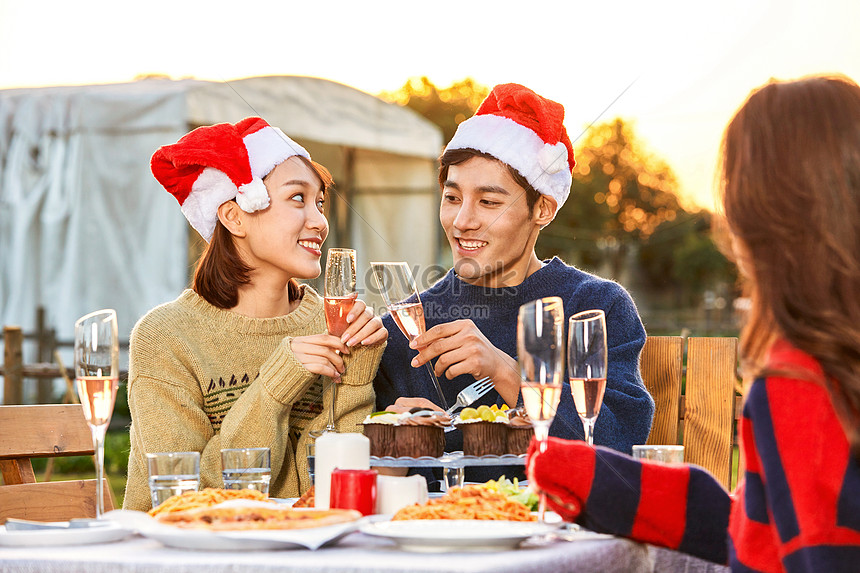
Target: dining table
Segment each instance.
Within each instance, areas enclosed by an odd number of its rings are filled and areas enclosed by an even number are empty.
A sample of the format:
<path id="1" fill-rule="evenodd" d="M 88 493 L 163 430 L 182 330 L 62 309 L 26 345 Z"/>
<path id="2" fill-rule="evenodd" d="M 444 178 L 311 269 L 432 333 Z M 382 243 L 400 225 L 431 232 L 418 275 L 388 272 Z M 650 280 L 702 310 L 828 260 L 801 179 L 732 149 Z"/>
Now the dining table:
<path id="1" fill-rule="evenodd" d="M 582 535 L 571 540 L 526 540 L 514 549 L 475 552 L 458 550 L 428 553 L 403 551 L 394 542 L 355 531 L 320 549 L 257 550 L 192 550 L 166 546 L 156 540 L 131 533 L 126 538 L 111 542 L 80 545 L 0 547 L 0 570 L 4 573 L 253 573 L 271 572 L 332 573 L 464 572 L 469 573 L 546 573 L 560 571 L 585 573 L 593 571 L 635 573 L 656 571 L 698 573 L 728 573 L 727 567 L 699 559 L 686 554 L 617 537 L 601 535 Z"/>

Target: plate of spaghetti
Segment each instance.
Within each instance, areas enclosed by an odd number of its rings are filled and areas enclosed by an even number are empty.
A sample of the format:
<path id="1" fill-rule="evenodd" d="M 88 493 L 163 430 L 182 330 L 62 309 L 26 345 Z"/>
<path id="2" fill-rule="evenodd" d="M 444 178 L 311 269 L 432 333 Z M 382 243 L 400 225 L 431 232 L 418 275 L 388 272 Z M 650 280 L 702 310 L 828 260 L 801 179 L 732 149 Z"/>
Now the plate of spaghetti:
<path id="1" fill-rule="evenodd" d="M 470 551 L 487 551 L 516 548 L 520 543 L 532 536 L 550 532 L 558 527 L 559 523 L 539 523 L 528 507 L 506 495 L 478 485 L 452 489 L 442 497 L 402 508 L 388 521 L 379 521 L 363 524 L 360 529 L 363 534 L 390 539 L 403 550 L 422 552 Z"/>
<path id="2" fill-rule="evenodd" d="M 423 504 L 415 504 L 402 508 L 392 517 L 392 521 L 407 520 L 430 520 L 434 519 L 451 520 L 479 520 L 536 522 L 536 519 L 528 507 L 503 493 L 491 490 L 481 485 L 468 485 L 461 487 L 455 487 L 441 497 L 430 500 Z"/>
<path id="3" fill-rule="evenodd" d="M 149 510 L 148 514 L 153 517 L 164 514 L 206 507 L 210 507 L 227 501 L 240 499 L 244 500 L 265 501 L 269 497 L 260 491 L 247 489 L 239 490 L 230 490 L 218 488 L 206 488 L 199 491 L 190 491 L 170 497 L 156 507 Z"/>

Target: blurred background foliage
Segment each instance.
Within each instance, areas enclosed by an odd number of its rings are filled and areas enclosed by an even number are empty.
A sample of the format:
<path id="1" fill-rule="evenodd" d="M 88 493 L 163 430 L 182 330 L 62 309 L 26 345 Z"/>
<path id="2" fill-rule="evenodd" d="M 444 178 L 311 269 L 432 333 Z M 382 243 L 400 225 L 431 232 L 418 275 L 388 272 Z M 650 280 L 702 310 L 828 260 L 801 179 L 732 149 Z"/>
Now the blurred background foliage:
<path id="1" fill-rule="evenodd" d="M 377 94 L 381 99 L 409 107 L 441 128 L 443 135 L 443 141 L 447 143 L 453 136 L 459 123 L 472 116 L 480 104 L 489 94 L 490 88 L 476 82 L 470 78 L 459 81 L 446 88 L 438 88 L 426 77 L 415 77 L 407 80 L 401 88 L 393 91 L 385 91 Z"/>

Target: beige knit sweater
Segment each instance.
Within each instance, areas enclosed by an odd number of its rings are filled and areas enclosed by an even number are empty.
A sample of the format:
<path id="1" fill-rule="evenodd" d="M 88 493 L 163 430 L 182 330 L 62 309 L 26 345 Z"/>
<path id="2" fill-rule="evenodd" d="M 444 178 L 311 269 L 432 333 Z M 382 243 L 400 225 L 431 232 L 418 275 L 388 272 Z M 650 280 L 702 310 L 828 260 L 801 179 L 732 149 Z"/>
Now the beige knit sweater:
<path id="1" fill-rule="evenodd" d="M 128 477 L 123 508 L 147 511 L 151 506 L 145 452 L 201 451 L 200 487 L 222 487 L 220 449 L 269 446 L 271 450 L 272 480 L 269 493 L 273 497 L 297 497 L 310 486 L 306 458 L 307 431 L 322 429 L 326 424 L 330 392 L 325 393 L 327 403 L 323 405 L 323 383 L 330 379 L 308 372 L 293 356 L 290 346 L 292 337 L 323 333 L 326 329 L 321 296 L 305 284 L 304 295 L 298 308 L 286 316 L 266 319 L 251 318 L 212 306 L 192 290 L 186 290 L 178 299 L 149 311 L 135 326 L 131 334 L 128 397 L 132 417 Z M 362 432 L 361 422 L 374 406 L 373 381 L 385 344 L 368 347 L 356 347 L 345 358 L 346 369 L 337 393 L 336 426 L 340 432 Z"/>

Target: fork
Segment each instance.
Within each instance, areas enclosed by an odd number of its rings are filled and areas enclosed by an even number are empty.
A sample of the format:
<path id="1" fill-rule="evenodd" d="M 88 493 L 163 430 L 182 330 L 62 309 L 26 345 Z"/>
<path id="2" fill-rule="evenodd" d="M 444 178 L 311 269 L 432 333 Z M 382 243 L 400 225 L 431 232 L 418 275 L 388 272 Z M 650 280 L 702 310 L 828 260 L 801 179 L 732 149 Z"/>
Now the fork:
<path id="1" fill-rule="evenodd" d="M 450 416 L 456 409 L 470 405 L 479 398 L 483 396 L 493 388 L 493 384 L 489 376 L 480 379 L 463 389 L 457 396 L 456 403 L 445 412 Z"/>

